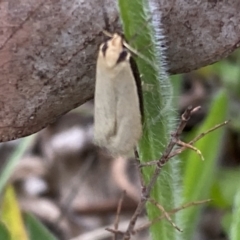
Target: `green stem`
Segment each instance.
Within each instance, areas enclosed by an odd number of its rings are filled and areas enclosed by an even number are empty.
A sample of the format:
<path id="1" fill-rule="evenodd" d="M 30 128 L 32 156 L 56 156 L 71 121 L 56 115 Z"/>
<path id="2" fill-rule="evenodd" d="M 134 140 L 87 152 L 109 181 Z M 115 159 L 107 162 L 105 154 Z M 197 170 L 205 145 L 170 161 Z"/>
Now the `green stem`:
<path id="1" fill-rule="evenodd" d="M 140 161 L 143 162 L 159 159 L 169 141 L 170 135 L 170 130 L 174 129 L 173 119 L 174 115 L 172 97 L 172 87 L 165 68 L 164 50 L 161 46 L 162 42 L 158 39 L 162 39 L 160 21 L 159 16 L 159 12 L 156 13 L 152 1 L 138 0 L 140 1 L 119 0 L 120 15 L 123 23 L 125 37 L 130 41 L 131 46 L 138 50 L 143 55 L 153 63 L 150 64 L 142 59 L 136 57 L 136 61 L 139 69 L 143 86 L 144 112 L 144 117 L 143 136 L 139 144 Z M 157 201 L 167 210 L 173 209 L 176 205 L 176 201 L 180 206 L 179 195 L 179 191 L 177 190 L 176 183 L 179 179 L 178 170 L 176 159 L 173 159 L 164 166 L 158 179 L 151 193 L 151 197 Z M 162 221 L 154 225 L 150 229 L 153 240 L 170 240 L 181 238 L 174 228 L 166 221 Z M 147 211 L 149 219 L 153 219 L 160 214 L 156 207 L 151 204 L 147 204 Z M 143 172 L 145 182 L 148 183 L 152 177 L 154 168 L 146 167 Z M 172 220 L 179 224 L 179 223 L 174 215 Z M 136 36 L 133 43 L 131 40 L 132 36 Z"/>

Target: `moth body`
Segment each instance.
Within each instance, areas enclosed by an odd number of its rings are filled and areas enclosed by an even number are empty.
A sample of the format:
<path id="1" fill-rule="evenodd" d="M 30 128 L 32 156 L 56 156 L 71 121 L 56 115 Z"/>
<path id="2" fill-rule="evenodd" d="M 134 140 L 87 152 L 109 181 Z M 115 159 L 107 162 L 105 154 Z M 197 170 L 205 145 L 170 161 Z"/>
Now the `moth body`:
<path id="1" fill-rule="evenodd" d="M 122 37 L 115 33 L 111 39 L 100 46 L 97 63 L 95 95 L 94 126 L 94 137 L 95 143 L 102 147 L 106 147 L 112 155 L 127 155 L 132 152 L 134 148 L 137 144 L 142 134 L 142 127 L 140 105 L 137 86 L 130 65 L 130 53 L 124 48 Z"/>

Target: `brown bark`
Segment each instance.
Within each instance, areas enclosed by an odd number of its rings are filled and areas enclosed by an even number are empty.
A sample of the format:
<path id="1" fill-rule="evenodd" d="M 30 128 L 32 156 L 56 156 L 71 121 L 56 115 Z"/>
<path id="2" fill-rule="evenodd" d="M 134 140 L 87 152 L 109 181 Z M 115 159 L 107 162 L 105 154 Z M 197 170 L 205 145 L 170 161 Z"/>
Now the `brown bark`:
<path id="1" fill-rule="evenodd" d="M 109 18 L 109 24 L 114 30 L 119 28 L 118 12 L 116 6 L 116 0 L 34 0 L 9 0 L 0 2 L 0 141 L 6 141 L 34 133 L 57 119 L 57 117 L 78 106 L 93 97 L 96 55 L 98 46 L 102 40 L 101 32 L 105 25 L 103 14 L 103 6 Z M 167 52 L 170 73 L 177 73 L 186 72 L 214 62 L 228 55 L 238 47 L 240 39 L 240 4 L 239 0 L 226 1 L 214 0 L 195 1 L 191 0 L 159 0 L 163 19 L 163 26 L 167 41 Z"/>

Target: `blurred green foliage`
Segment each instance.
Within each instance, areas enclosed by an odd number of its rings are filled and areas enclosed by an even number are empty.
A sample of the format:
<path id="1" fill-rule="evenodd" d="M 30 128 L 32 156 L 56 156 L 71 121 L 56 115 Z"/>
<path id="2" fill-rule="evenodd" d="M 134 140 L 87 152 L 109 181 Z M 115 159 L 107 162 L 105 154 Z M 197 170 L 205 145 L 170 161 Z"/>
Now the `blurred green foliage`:
<path id="1" fill-rule="evenodd" d="M 5 240 L 11 240 L 11 236 L 9 230 L 6 226 L 7 225 L 2 222 L 0 222 L 0 239 Z"/>
<path id="2" fill-rule="evenodd" d="M 240 70 L 239 66 L 240 62 L 240 51 L 237 51 L 228 58 L 212 65 L 198 70 L 190 74 L 177 75 L 172 77 L 173 93 L 173 97 L 176 107 L 179 102 L 179 98 L 185 77 L 188 76 L 193 82 L 195 78 L 200 79 L 204 85 L 210 85 L 212 90 L 210 94 L 206 91 L 205 95 L 208 114 L 200 125 L 194 127 L 185 137 L 186 141 L 222 122 L 231 119 L 231 124 L 227 126 L 210 133 L 194 145 L 203 153 L 205 160 L 203 163 L 194 151 L 186 150 L 181 157 L 183 162 L 181 171 L 182 175 L 182 185 L 184 202 L 190 202 L 205 199 L 212 198 L 211 207 L 226 209 L 233 204 L 233 199 L 236 194 L 236 184 L 233 176 L 239 175 L 239 170 L 235 170 L 238 174 L 232 174 L 230 169 L 221 168 L 220 160 L 222 160 L 226 144 L 226 131 L 230 128 L 239 134 L 240 124 Z M 143 2 L 134 7 L 134 3 L 130 4 L 124 0 L 120 0 L 121 15 L 124 26 L 124 32 L 128 38 L 133 36 L 139 24 L 143 24 L 142 19 L 147 22 L 149 8 Z M 186 223 L 184 239 L 193 239 L 200 217 L 200 213 L 204 206 L 199 206 L 184 210 L 182 217 L 182 222 Z M 154 31 L 148 31 L 152 28 L 150 20 L 147 30 L 140 34 L 139 39 L 133 44 L 136 49 L 147 44 L 143 42 L 147 35 L 150 48 L 155 46 L 155 40 Z M 169 240 L 169 237 L 161 227 L 156 228 L 151 231 L 153 239 Z M 148 152 L 144 149 L 157 148 L 161 153 L 161 148 L 157 147 L 157 143 L 146 137 L 148 144 L 142 140 L 140 147 L 140 152 Z M 175 195 L 169 195 L 163 187 L 166 185 L 162 182 L 160 186 L 161 192 L 154 192 L 154 198 L 160 200 L 164 194 L 171 203 Z M 147 76 L 150 80 L 152 75 L 146 74 L 148 68 L 139 63 L 137 58 L 138 67 L 142 75 Z M 158 134 L 154 138 L 159 142 L 164 143 L 166 139 L 165 132 L 167 131 L 163 131 L 162 137 Z M 154 51 L 149 51 L 147 57 L 154 61 L 153 65 L 160 65 L 154 57 Z M 150 108 L 154 100 L 148 101 L 145 98 L 145 106 L 148 114 L 148 108 Z M 152 126 L 147 124 L 148 132 L 159 132 Z M 161 121 L 166 123 L 170 121 L 167 116 L 161 116 Z M 160 88 L 156 87 L 153 90 L 157 92 L 163 86 L 160 80 L 159 82 Z M 153 216 L 150 209 L 148 212 L 150 220 Z M 132 9 L 139 9 L 142 3 L 142 9 L 137 12 Z M 175 107 L 172 103 L 169 107 L 170 111 Z M 161 201 L 164 207 L 169 207 L 168 204 Z M 159 111 L 162 111 L 162 105 L 159 103 Z M 179 237 L 171 235 L 171 239 L 176 239 Z M 152 68 L 153 77 L 157 75 Z M 144 119 L 148 122 L 151 116 Z M 237 218 L 233 218 L 232 226 Z M 160 179 L 166 180 L 161 174 Z M 227 178 L 228 172 L 232 177 Z M 160 92 L 160 101 L 164 101 L 161 97 Z M 147 147 L 150 142 L 152 147 Z M 237 228 L 231 228 L 233 232 Z M 143 160 L 147 160 L 144 155 Z M 149 181 L 149 176 L 145 178 Z M 229 183 L 231 187 L 226 187 Z M 147 155 L 151 159 L 152 156 Z M 155 104 L 159 102 L 154 101 Z"/>
<path id="3" fill-rule="evenodd" d="M 212 65 L 200 69 L 188 74 L 183 74 L 172 77 L 183 82 L 186 75 L 190 75 L 192 79 L 199 78 L 204 82 L 211 85 L 214 89 L 210 105 L 208 109 L 208 114 L 205 119 L 200 125 L 195 127 L 185 136 L 185 140 L 191 139 L 199 133 L 215 124 L 222 122 L 230 119 L 230 123 L 223 129 L 218 129 L 215 133 L 211 133 L 194 145 L 203 153 L 205 160 L 204 162 L 199 161 L 199 156 L 193 152 L 188 150 L 181 154 L 182 164 L 184 197 L 185 201 L 192 201 L 209 198 L 213 200 L 208 204 L 211 207 L 225 212 L 222 222 L 222 226 L 225 231 L 231 240 L 239 239 L 240 223 L 240 217 L 239 212 L 240 200 L 238 196 L 239 192 L 240 170 L 240 157 L 236 160 L 232 160 L 235 156 L 228 155 L 226 152 L 230 141 L 227 137 L 226 131 L 233 132 L 236 136 L 236 145 L 238 142 L 238 149 L 240 149 L 239 141 L 240 137 L 240 50 L 236 50 L 232 55 L 225 59 Z M 201 206 L 194 209 L 186 209 L 183 216 L 186 221 L 186 239 L 192 239 L 196 230 L 196 226 L 200 219 L 200 209 L 207 206 Z M 222 166 L 221 162 L 225 162 L 225 166 L 230 160 L 239 161 L 236 167 Z M 232 212 L 230 208 L 235 207 Z M 206 129 L 203 125 L 208 125 Z M 206 122 L 211 121 L 210 125 Z"/>
<path id="4" fill-rule="evenodd" d="M 189 202 L 193 201 L 206 199 L 210 198 L 210 190 L 215 178 L 217 167 L 217 162 L 218 158 L 223 142 L 224 127 L 208 134 L 203 138 L 198 141 L 195 145 L 196 148 L 201 150 L 203 155 L 206 160 L 202 162 L 199 156 L 196 152 L 188 150 L 185 153 L 183 160 L 185 163 L 183 175 L 183 196 L 185 201 Z M 198 128 L 194 133 L 195 137 L 206 131 L 220 122 L 224 122 L 227 117 L 227 109 L 228 103 L 226 93 L 225 91 L 220 91 L 213 100 L 209 113 L 207 117 L 203 123 Z M 184 211 L 184 218 L 188 227 L 186 231 L 185 230 L 186 238 L 184 239 L 191 239 L 196 229 L 197 221 L 199 217 L 199 208 L 189 208 Z"/>
<path id="5" fill-rule="evenodd" d="M 37 219 L 33 215 L 29 214 L 25 214 L 25 218 L 24 216 L 26 227 L 28 231 L 29 236 L 29 240 L 57 240 L 57 238 L 55 238 L 45 226 Z"/>

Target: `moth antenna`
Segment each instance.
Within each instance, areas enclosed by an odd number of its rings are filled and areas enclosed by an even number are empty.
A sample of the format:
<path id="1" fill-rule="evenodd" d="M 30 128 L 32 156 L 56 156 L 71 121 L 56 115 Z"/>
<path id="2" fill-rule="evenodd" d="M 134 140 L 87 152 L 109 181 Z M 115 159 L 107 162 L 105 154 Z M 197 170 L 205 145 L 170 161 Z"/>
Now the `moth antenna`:
<path id="1" fill-rule="evenodd" d="M 142 54 L 133 48 L 124 40 L 123 43 L 124 47 L 125 47 L 131 52 L 142 59 L 149 64 L 152 65 L 152 61 L 151 61 Z M 113 37 L 113 34 L 108 31 L 103 29 L 102 32 L 107 36 L 111 38 Z"/>
<path id="2" fill-rule="evenodd" d="M 153 64 L 151 60 L 147 58 L 142 54 L 133 48 L 125 41 L 124 40 L 123 44 L 129 51 L 133 53 L 137 56 L 144 60 L 146 62 L 151 65 Z"/>
<path id="3" fill-rule="evenodd" d="M 105 29 L 111 30 L 109 29 L 111 29 L 110 26 L 109 18 L 104 2 L 104 0 L 101 0 L 102 12 L 103 17 L 105 25 Z"/>
<path id="4" fill-rule="evenodd" d="M 112 38 L 113 36 L 113 34 L 109 32 L 108 31 L 103 29 L 102 31 L 104 34 L 105 35 Z"/>

